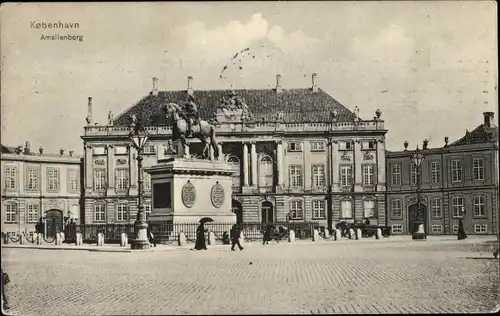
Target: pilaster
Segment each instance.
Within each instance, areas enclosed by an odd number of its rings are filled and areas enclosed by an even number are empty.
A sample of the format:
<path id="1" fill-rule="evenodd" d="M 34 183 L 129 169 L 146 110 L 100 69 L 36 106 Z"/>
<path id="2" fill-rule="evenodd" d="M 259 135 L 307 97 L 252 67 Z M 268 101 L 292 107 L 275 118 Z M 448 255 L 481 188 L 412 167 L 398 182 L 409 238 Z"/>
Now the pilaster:
<path id="1" fill-rule="evenodd" d="M 249 177 L 248 170 L 249 172 L 248 155 L 248 144 L 245 142 L 243 142 L 243 166 L 244 186 L 248 186 L 249 184 Z"/>
<path id="2" fill-rule="evenodd" d="M 129 145 L 128 147 L 129 159 L 129 195 L 133 195 L 134 196 L 138 194 L 138 190 L 137 185 L 138 181 L 137 166 L 137 151 L 134 146 Z"/>
<path id="3" fill-rule="evenodd" d="M 310 155 L 309 156 L 310 150 L 310 142 L 308 141 L 304 141 L 303 144 L 303 149 L 302 153 L 303 157 L 303 166 L 304 172 L 303 170 L 304 180 L 304 189 L 307 190 L 311 190 L 312 184 L 311 185 L 312 179 L 311 172 Z"/>
<path id="4" fill-rule="evenodd" d="M 340 158 L 339 153 L 339 145 L 338 141 L 332 141 L 331 148 L 331 171 L 332 187 L 332 191 L 335 192 L 340 192 L 339 175 L 340 170 L 339 169 L 339 162 Z"/>
<path id="5" fill-rule="evenodd" d="M 114 154 L 113 147 L 112 145 L 108 145 L 106 146 L 107 158 L 107 177 L 108 181 L 107 190 L 107 195 L 111 195 L 114 194 L 115 182 L 115 177 L 114 172 L 115 168 L 114 167 Z"/>
<path id="6" fill-rule="evenodd" d="M 277 166 L 278 176 L 277 183 L 278 187 L 283 187 L 283 176 L 284 172 L 283 157 L 283 145 L 281 140 L 280 140 L 276 142 L 277 158 Z"/>
<path id="7" fill-rule="evenodd" d="M 251 148 L 250 152 L 251 156 L 251 177 L 252 181 L 251 184 L 253 187 L 257 187 L 257 173 L 258 175 L 257 168 L 258 164 L 257 163 L 256 144 L 255 140 L 250 142 Z"/>
<path id="8" fill-rule="evenodd" d="M 93 159 L 92 146 L 90 145 L 86 145 L 85 148 L 85 162 L 84 160 L 85 166 L 84 170 L 85 176 L 85 183 L 84 183 L 86 194 L 87 195 L 91 194 L 93 190 Z M 44 181 L 43 180 L 42 178 L 42 184 Z M 42 174 L 42 169 L 41 172 Z"/>
<path id="9" fill-rule="evenodd" d="M 353 161 L 355 173 L 353 176 L 354 176 L 354 191 L 357 192 L 361 192 L 363 191 L 362 182 L 362 163 L 361 165 L 363 158 L 361 148 L 361 144 L 359 140 L 357 140 L 353 142 L 354 150 L 354 163 Z"/>
<path id="10" fill-rule="evenodd" d="M 386 188 L 386 182 L 385 184 L 386 179 L 385 160 L 385 144 L 384 140 L 379 140 L 377 143 L 377 156 L 376 154 L 377 160 L 377 192 L 385 192 Z"/>

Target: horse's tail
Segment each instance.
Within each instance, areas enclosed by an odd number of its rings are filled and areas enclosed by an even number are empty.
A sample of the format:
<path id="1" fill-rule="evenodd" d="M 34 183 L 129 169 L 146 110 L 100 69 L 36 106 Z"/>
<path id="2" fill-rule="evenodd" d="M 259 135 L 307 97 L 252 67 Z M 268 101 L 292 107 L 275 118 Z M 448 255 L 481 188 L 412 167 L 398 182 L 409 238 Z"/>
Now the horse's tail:
<path id="1" fill-rule="evenodd" d="M 217 142 L 215 132 L 215 127 L 212 125 L 210 125 L 210 135 L 211 145 L 213 149 L 214 154 L 214 158 L 217 159 L 221 153 L 219 151 Z"/>

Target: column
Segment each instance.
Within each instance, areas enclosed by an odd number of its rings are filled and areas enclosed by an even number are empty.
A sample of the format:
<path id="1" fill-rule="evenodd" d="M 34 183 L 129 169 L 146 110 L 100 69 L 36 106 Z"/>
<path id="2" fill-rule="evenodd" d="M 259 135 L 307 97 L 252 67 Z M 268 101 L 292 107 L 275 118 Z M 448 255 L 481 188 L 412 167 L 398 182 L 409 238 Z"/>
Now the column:
<path id="1" fill-rule="evenodd" d="M 354 160 L 353 162 L 355 171 L 354 180 L 354 191 L 357 192 L 361 192 L 362 190 L 362 164 L 363 157 L 361 149 L 361 144 L 359 140 L 357 140 L 353 142 L 354 150 Z"/>
<path id="2" fill-rule="evenodd" d="M 108 171 L 107 175 L 108 181 L 107 179 L 108 184 L 107 188 L 109 192 L 109 190 L 114 189 L 115 185 L 114 166 L 114 156 L 113 147 L 112 145 L 108 145 L 106 146 L 107 156 L 107 167 Z"/>
<path id="3" fill-rule="evenodd" d="M 244 186 L 248 186 L 249 184 L 249 176 L 248 172 L 249 168 L 248 161 L 248 147 L 246 142 L 243 142 L 243 164 L 244 182 Z"/>
<path id="4" fill-rule="evenodd" d="M 86 145 L 85 148 L 85 187 L 87 191 L 92 191 L 93 187 L 93 159 L 92 150 L 93 150 L 91 145 Z"/>
<path id="5" fill-rule="evenodd" d="M 339 185 L 339 171 L 340 173 L 339 166 L 340 155 L 339 152 L 339 145 L 338 141 L 332 141 L 331 148 L 330 156 L 331 158 L 331 166 L 330 164 L 331 169 L 332 189 L 332 190 L 337 191 L 339 191 L 340 186 Z"/>
<path id="6" fill-rule="evenodd" d="M 277 166 L 278 176 L 277 183 L 279 187 L 283 186 L 283 176 L 284 172 L 283 159 L 283 145 L 281 140 L 277 141 Z"/>
<path id="7" fill-rule="evenodd" d="M 251 168 L 252 182 L 252 186 L 256 187 L 257 185 L 257 161 L 256 146 L 255 141 L 252 141 L 251 144 Z"/>
<path id="8" fill-rule="evenodd" d="M 310 142 L 308 141 L 304 141 L 303 144 L 303 149 L 302 153 L 303 159 L 303 181 L 304 189 L 307 190 L 311 190 L 312 186 L 312 173 L 309 152 L 310 154 Z"/>
<path id="9" fill-rule="evenodd" d="M 220 161 L 224 161 L 224 156 L 222 150 L 222 143 L 218 143 L 217 146 L 219 154 L 218 160 Z"/>
<path id="10" fill-rule="evenodd" d="M 385 164 L 385 145 L 384 140 L 379 140 L 377 143 L 377 191 L 382 192 L 386 191 L 385 190 L 386 175 Z"/>
<path id="11" fill-rule="evenodd" d="M 137 193 L 137 162 L 136 157 L 137 159 L 137 151 L 134 146 L 129 145 L 128 147 L 129 159 L 129 188 L 130 186 L 129 194 L 132 195 L 136 195 Z"/>

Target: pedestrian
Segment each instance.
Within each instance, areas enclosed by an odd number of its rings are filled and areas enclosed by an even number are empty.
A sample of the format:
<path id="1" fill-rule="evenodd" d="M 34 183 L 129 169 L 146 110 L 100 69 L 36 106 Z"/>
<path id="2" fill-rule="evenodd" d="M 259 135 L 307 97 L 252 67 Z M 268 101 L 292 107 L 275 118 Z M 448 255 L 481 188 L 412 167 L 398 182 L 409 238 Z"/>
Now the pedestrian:
<path id="1" fill-rule="evenodd" d="M 206 231 L 203 223 L 200 223 L 200 224 L 197 229 L 196 236 L 196 240 L 194 249 L 197 250 L 207 250 L 206 244 L 205 233 Z"/>
<path id="2" fill-rule="evenodd" d="M 238 246 L 240 251 L 244 249 L 241 245 L 239 240 L 241 233 L 239 228 L 236 224 L 232 226 L 231 233 L 231 240 L 232 242 L 231 251 L 235 251 L 236 250 L 234 248 L 236 244 Z"/>
<path id="3" fill-rule="evenodd" d="M 156 244 L 155 239 L 153 234 L 149 229 L 149 227 L 147 231 L 148 235 L 148 239 L 151 245 L 152 244 L 155 248 L 156 246 Z"/>
<path id="4" fill-rule="evenodd" d="M 230 244 L 230 240 L 229 235 L 227 231 L 224 231 L 223 236 L 222 238 L 223 242 L 224 245 L 228 245 Z"/>
<path id="5" fill-rule="evenodd" d="M 2 300 L 2 306 L 3 310 L 9 310 L 10 308 L 8 304 L 8 303 L 5 291 L 4 286 L 10 282 L 10 280 L 8 274 L 3 272 L 3 269 L 0 269 L 1 271 L 1 282 Z"/>
<path id="6" fill-rule="evenodd" d="M 272 230 L 272 225 L 269 224 L 266 228 L 266 229 L 263 236 L 263 245 L 269 244 L 268 243 L 271 239 Z"/>
<path id="7" fill-rule="evenodd" d="M 459 218 L 458 229 L 458 235 L 457 233 L 458 240 L 462 240 L 467 238 L 467 236 L 464 229 L 463 220 L 462 218 Z"/>

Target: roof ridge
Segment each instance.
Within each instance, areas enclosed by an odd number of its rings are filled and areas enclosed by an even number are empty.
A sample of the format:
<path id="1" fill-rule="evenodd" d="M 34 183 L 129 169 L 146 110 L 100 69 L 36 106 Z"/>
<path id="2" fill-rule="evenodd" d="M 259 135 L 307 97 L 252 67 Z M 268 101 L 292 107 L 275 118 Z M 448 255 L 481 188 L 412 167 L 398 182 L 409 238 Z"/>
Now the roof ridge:
<path id="1" fill-rule="evenodd" d="M 128 107 L 119 114 L 113 119 L 113 123 L 119 119 L 122 118 L 120 117 L 129 111 L 129 110 L 138 105 L 145 99 L 151 95 L 152 94 L 147 94 L 147 95 L 140 98 L 137 102 L 132 105 Z"/>

